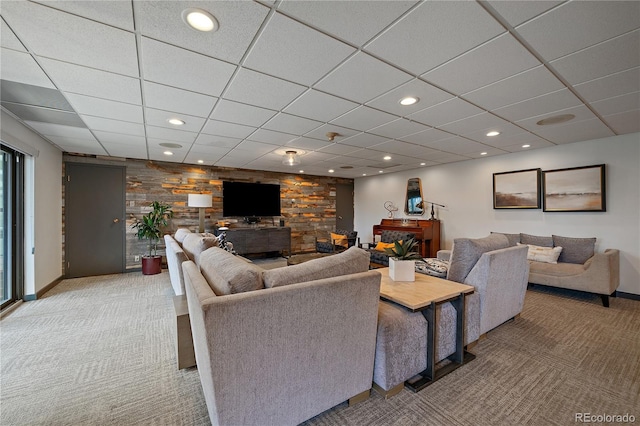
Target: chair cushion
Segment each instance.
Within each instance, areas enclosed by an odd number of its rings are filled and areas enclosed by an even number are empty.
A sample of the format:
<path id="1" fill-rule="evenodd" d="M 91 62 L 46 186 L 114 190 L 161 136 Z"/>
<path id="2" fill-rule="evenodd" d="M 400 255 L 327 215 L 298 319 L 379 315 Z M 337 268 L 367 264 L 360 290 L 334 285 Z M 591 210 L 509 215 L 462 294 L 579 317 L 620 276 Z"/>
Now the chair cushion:
<path id="1" fill-rule="evenodd" d="M 450 262 L 432 258 L 426 258 L 421 261 L 415 261 L 415 271 L 421 273 L 441 278 L 445 278 L 447 275 L 449 267 L 449 263 Z"/>
<path id="2" fill-rule="evenodd" d="M 520 233 L 520 243 L 529 245 L 534 245 L 542 247 L 554 247 L 553 238 L 550 236 L 538 236 Z"/>
<path id="3" fill-rule="evenodd" d="M 183 244 L 185 237 L 191 232 L 189 229 L 185 228 L 181 228 L 177 229 L 174 235 L 174 239 L 180 244 Z"/>
<path id="4" fill-rule="evenodd" d="M 557 264 L 560 255 L 564 248 L 558 246 L 556 247 L 543 247 L 532 245 L 527 245 L 528 247 L 527 259 L 533 261 L 541 262 L 546 263 Z M 518 243 L 518 245 L 526 245 L 524 244 Z"/>
<path id="5" fill-rule="evenodd" d="M 310 281 L 362 272 L 366 272 L 369 267 L 369 254 L 364 250 L 355 247 L 351 247 L 343 252 L 335 255 L 315 259 L 296 265 L 288 266 L 264 271 L 262 276 L 265 288 L 269 288 Z"/>
<path id="6" fill-rule="evenodd" d="M 381 241 L 388 243 L 401 240 L 405 241 L 416 236 L 412 233 L 408 233 L 400 231 L 388 230 L 383 230 L 381 234 Z"/>
<path id="7" fill-rule="evenodd" d="M 216 295 L 220 296 L 225 295 L 257 290 L 264 288 L 262 280 L 262 274 L 264 270 L 258 266 L 228 252 L 218 247 L 212 247 L 203 252 L 200 256 L 200 268 L 203 275 Z"/>
<path id="8" fill-rule="evenodd" d="M 182 245 L 183 249 L 187 256 L 199 266 L 199 260 L 201 253 L 210 248 L 218 246 L 218 239 L 214 236 L 205 236 L 199 233 L 188 233 L 185 237 Z"/>
<path id="9" fill-rule="evenodd" d="M 377 243 L 374 249 L 377 251 L 385 252 L 385 249 L 389 248 L 393 248 L 395 247 L 395 243 L 393 242 L 388 243 L 380 241 L 380 242 Z"/>
<path id="10" fill-rule="evenodd" d="M 559 258 L 558 262 L 579 264 L 583 264 L 590 258 L 594 256 L 595 252 L 595 248 L 596 238 L 575 238 L 552 235 L 554 246 L 560 246 L 563 248 Z"/>
<path id="11" fill-rule="evenodd" d="M 506 236 L 499 234 L 492 234 L 484 238 L 478 239 L 459 238 L 454 240 L 451 257 L 449 271 L 446 279 L 462 283 L 465 279 L 485 251 L 486 252 L 509 247 L 509 242 Z"/>
<path id="12" fill-rule="evenodd" d="M 348 247 L 348 240 L 346 236 L 342 234 L 334 233 L 330 233 L 330 237 L 333 243 L 337 246 Z"/>

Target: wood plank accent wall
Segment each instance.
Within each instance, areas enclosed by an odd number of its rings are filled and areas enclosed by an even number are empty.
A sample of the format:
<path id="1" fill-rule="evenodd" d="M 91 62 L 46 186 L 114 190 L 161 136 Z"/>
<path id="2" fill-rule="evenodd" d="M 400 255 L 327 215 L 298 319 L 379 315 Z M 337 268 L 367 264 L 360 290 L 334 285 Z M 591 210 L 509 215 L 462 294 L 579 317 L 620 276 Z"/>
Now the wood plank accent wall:
<path id="1" fill-rule="evenodd" d="M 336 228 L 336 183 L 353 183 L 352 179 L 326 177 L 229 168 L 224 168 L 176 163 L 128 159 L 122 161 L 85 156 L 65 154 L 63 158 L 63 170 L 65 162 L 79 162 L 93 164 L 107 164 L 125 166 L 127 183 L 126 190 L 126 268 L 140 268 L 140 263 L 135 261 L 134 256 L 145 254 L 145 242 L 138 240 L 131 226 L 135 217 L 139 218 L 150 210 L 149 204 L 155 200 L 171 205 L 175 215 L 165 233 L 173 233 L 179 226 L 198 231 L 198 209 L 187 207 L 187 194 L 192 193 L 201 193 L 212 194 L 213 206 L 205 210 L 205 229 L 209 231 L 218 220 L 222 220 L 222 180 L 279 184 L 281 188 L 281 211 L 286 225 L 292 228 L 292 253 L 315 252 L 315 238 L 326 236 Z M 259 224 L 263 226 L 278 225 L 279 218 L 274 218 L 273 224 L 268 217 L 268 222 Z M 164 254 L 164 245 L 162 241 L 158 247 L 160 253 Z M 64 233 L 64 205 L 63 207 L 63 235 Z"/>

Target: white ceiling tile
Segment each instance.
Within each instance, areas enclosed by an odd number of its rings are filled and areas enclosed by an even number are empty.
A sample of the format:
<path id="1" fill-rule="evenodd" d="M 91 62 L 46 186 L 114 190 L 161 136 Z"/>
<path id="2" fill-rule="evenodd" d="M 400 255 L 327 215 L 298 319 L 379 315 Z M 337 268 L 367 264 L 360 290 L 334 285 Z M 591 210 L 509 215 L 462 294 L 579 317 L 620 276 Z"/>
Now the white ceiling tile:
<path id="1" fill-rule="evenodd" d="M 141 98 L 140 83 L 138 79 L 67 63 L 44 58 L 38 58 L 39 62 L 44 66 L 49 75 L 60 91 L 75 93 L 128 103 L 137 104 L 141 104 Z"/>
<path id="2" fill-rule="evenodd" d="M 39 55 L 81 65 L 135 77 L 139 76 L 135 34 L 67 13 L 29 2 L 3 2 L 2 16 L 22 41 L 24 41 L 29 50 Z"/>
<path id="3" fill-rule="evenodd" d="M 269 109 L 280 110 L 306 90 L 303 86 L 272 77 L 253 71 L 242 68 L 234 78 L 231 84 L 224 95 L 224 98 Z"/>
<path id="4" fill-rule="evenodd" d="M 568 123 L 563 123 L 548 125 L 537 125 L 536 123 L 541 120 L 547 118 L 559 115 L 572 114 L 576 117 L 570 121 L 573 122 L 577 122 L 595 118 L 595 115 L 584 105 L 574 107 L 555 111 L 550 111 L 544 114 L 515 122 L 516 124 L 530 131 L 541 135 L 541 130 L 557 127 L 565 126 Z"/>
<path id="5" fill-rule="evenodd" d="M 107 153 L 104 148 L 95 142 L 90 144 L 80 143 L 70 143 L 68 142 L 61 145 L 59 144 L 57 145 L 61 148 L 66 152 L 73 153 L 78 153 L 94 155 L 106 155 Z"/>
<path id="6" fill-rule="evenodd" d="M 496 0 L 486 2 L 513 27 L 517 26 L 564 2 L 562 1 L 530 0 L 511 1 Z"/>
<path id="7" fill-rule="evenodd" d="M 422 124 L 402 118 L 371 129 L 370 128 L 369 133 L 384 136 L 390 138 L 400 138 L 412 134 L 423 131 L 428 129 L 428 127 Z"/>
<path id="8" fill-rule="evenodd" d="M 142 70 L 145 80 L 215 96 L 219 96 L 226 86 L 237 67 L 228 63 L 147 38 L 143 37 L 141 43 Z M 172 58 L 168 62 L 167 58 Z"/>
<path id="9" fill-rule="evenodd" d="M 54 0 L 50 1 L 34 0 L 36 2 L 77 15 L 84 17 L 113 26 L 132 31 L 134 30 L 133 21 L 132 6 L 131 2 L 125 1 L 64 1 Z"/>
<path id="10" fill-rule="evenodd" d="M 471 157 L 464 155 L 455 154 L 451 153 L 443 152 L 436 155 L 430 157 L 431 160 L 440 164 L 443 164 L 468 160 Z"/>
<path id="11" fill-rule="evenodd" d="M 201 149 L 209 149 L 209 147 L 216 148 L 220 148 L 231 149 L 238 145 L 242 140 L 242 139 L 219 136 L 214 135 L 200 134 L 196 139 L 194 147 L 200 146 L 204 148 Z"/>
<path id="12" fill-rule="evenodd" d="M 345 44 L 280 14 L 273 14 L 266 27 L 261 33 L 244 62 L 244 66 L 289 80 L 300 84 L 311 85 L 353 53 L 355 49 Z"/>
<path id="13" fill-rule="evenodd" d="M 317 89 L 358 102 L 363 103 L 373 99 L 383 91 L 392 89 L 411 79 L 411 76 L 367 54 L 359 52 L 332 72 L 315 86 Z M 368 70 L 363 74 L 362 69 Z"/>
<path id="14" fill-rule="evenodd" d="M 550 71 L 543 66 L 539 66 L 471 92 L 464 94 L 464 98 L 484 108 L 491 110 L 555 91 L 562 89 L 564 86 Z"/>
<path id="15" fill-rule="evenodd" d="M 610 129 L 597 118 L 580 121 L 574 123 L 570 121 L 568 124 L 553 126 L 546 126 L 536 131 L 537 134 L 548 140 L 559 144 L 576 142 L 613 136 L 615 135 Z"/>
<path id="16" fill-rule="evenodd" d="M 310 151 L 318 150 L 333 143 L 328 141 L 323 141 L 316 139 L 304 137 L 300 137 L 290 141 L 285 144 L 286 147 L 296 148 L 305 150 Z"/>
<path id="17" fill-rule="evenodd" d="M 309 90 L 284 109 L 284 112 L 304 117 L 311 118 L 322 121 L 327 122 L 353 109 L 359 105 L 356 103 L 314 90 Z"/>
<path id="18" fill-rule="evenodd" d="M 145 120 L 147 125 L 159 127 L 163 127 L 177 131 L 199 132 L 202 128 L 206 120 L 203 118 L 167 111 L 149 108 L 145 108 Z M 177 126 L 168 122 L 168 120 L 174 118 L 180 119 L 185 122 L 183 125 Z"/>
<path id="19" fill-rule="evenodd" d="M 619 35 L 638 27 L 640 20 L 640 3 L 633 1 L 570 1 L 517 28 L 517 32 L 525 38 L 530 45 L 548 61 L 555 59 Z"/>
<path id="20" fill-rule="evenodd" d="M 249 140 L 282 145 L 296 138 L 296 136 L 290 134 L 284 133 L 268 130 L 263 129 L 259 129 L 248 137 Z"/>
<path id="21" fill-rule="evenodd" d="M 15 50 L 26 52 L 26 49 L 13 32 L 8 26 L 5 22 L 4 19 L 0 19 L 0 46 Z"/>
<path id="22" fill-rule="evenodd" d="M 495 109 L 493 112 L 498 115 L 512 121 L 521 120 L 526 118 L 543 114 L 549 111 L 555 111 L 580 105 L 581 101 L 572 93 L 567 89 L 563 89 L 558 91 L 553 92 L 504 107 Z"/>
<path id="23" fill-rule="evenodd" d="M 640 66 L 640 29 L 573 54 L 558 59 L 550 63 L 569 83 L 576 84 L 588 81 L 621 71 Z"/>
<path id="24" fill-rule="evenodd" d="M 484 147 L 482 151 L 479 152 L 475 152 L 464 154 L 472 158 L 485 158 L 508 153 L 508 151 L 502 149 L 491 147 Z"/>
<path id="25" fill-rule="evenodd" d="M 640 109 L 635 109 L 637 110 L 628 111 L 616 114 L 604 116 L 605 121 L 612 127 L 617 134 L 625 134 L 637 132 L 640 132 Z"/>
<path id="26" fill-rule="evenodd" d="M 229 152 L 233 148 L 218 147 L 210 146 L 206 146 L 194 144 L 190 150 L 190 154 L 194 154 L 200 159 L 204 159 L 208 161 L 220 159 Z"/>
<path id="27" fill-rule="evenodd" d="M 509 152 L 523 152 L 529 150 L 543 148 L 552 146 L 556 145 L 545 140 L 541 138 L 539 138 L 535 141 L 525 143 L 530 146 L 526 148 L 523 148 L 523 143 L 519 143 L 512 145 L 506 146 L 500 148 Z"/>
<path id="28" fill-rule="evenodd" d="M 396 116 L 364 106 L 361 106 L 353 110 L 336 119 L 331 121 L 330 123 L 358 130 L 365 131 L 389 122 L 397 118 Z"/>
<path id="29" fill-rule="evenodd" d="M 137 146 L 129 146 L 124 144 L 110 143 L 102 143 L 107 152 L 109 156 L 123 157 L 143 159 L 147 159 L 147 150 L 146 145 L 141 147 Z"/>
<path id="30" fill-rule="evenodd" d="M 262 125 L 276 114 L 277 111 L 270 110 L 236 102 L 221 99 L 216 106 L 211 118 L 217 120 L 257 127 Z"/>
<path id="31" fill-rule="evenodd" d="M 408 118 L 430 126 L 439 126 L 484 112 L 481 109 L 459 98 L 455 98 L 409 115 Z"/>
<path id="32" fill-rule="evenodd" d="M 320 148 L 320 151 L 324 153 L 338 155 L 347 155 L 355 152 L 361 149 L 361 148 L 339 143 L 333 143 L 324 147 Z"/>
<path id="33" fill-rule="evenodd" d="M 352 146 L 364 148 L 376 145 L 385 141 L 389 139 L 388 138 L 380 136 L 367 133 L 360 133 L 356 135 L 345 139 L 340 142 Z"/>
<path id="34" fill-rule="evenodd" d="M 150 82 L 144 82 L 145 101 L 146 105 L 152 108 L 186 114 L 198 117 L 208 117 L 215 103 L 217 98 L 201 94 L 175 88 Z"/>
<path id="35" fill-rule="evenodd" d="M 156 127 L 148 125 L 147 124 L 146 129 L 147 139 L 160 139 L 166 141 L 171 141 L 178 142 L 181 144 L 189 144 L 193 143 L 198 133 L 177 130 L 161 127 Z"/>
<path id="36" fill-rule="evenodd" d="M 278 9 L 294 16 L 298 19 L 356 45 L 360 46 L 377 34 L 381 29 L 386 27 L 416 3 L 415 1 L 328 1 L 304 2 L 287 0 L 282 2 Z"/>
<path id="37" fill-rule="evenodd" d="M 632 69 L 613 74 L 597 79 L 583 83 L 574 86 L 575 90 L 585 99 L 590 102 L 596 101 L 622 95 L 627 93 L 640 91 L 640 66 Z"/>
<path id="38" fill-rule="evenodd" d="M 215 57 L 219 59 L 236 63 L 241 59 L 270 9 L 255 2 L 241 1 L 188 1 L 188 7 L 200 8 L 212 14 L 220 22 L 220 27 L 217 31 L 204 33 L 193 29 L 185 24 L 180 17 L 186 6 L 184 2 L 178 1 L 134 1 L 134 7 L 136 27 L 143 35 Z"/>
<path id="39" fill-rule="evenodd" d="M 302 135 L 322 125 L 322 122 L 321 122 L 283 113 L 279 113 L 262 127 L 265 129 L 298 135 Z"/>
<path id="40" fill-rule="evenodd" d="M 54 143 L 60 146 L 73 146 L 80 147 L 84 146 L 91 147 L 99 146 L 98 142 L 91 134 L 87 137 L 81 138 L 76 138 L 65 136 L 58 136 L 50 135 L 46 137 Z"/>
<path id="41" fill-rule="evenodd" d="M 88 129 L 79 127 L 62 125 L 31 121 L 24 121 L 27 125 L 35 130 L 39 133 L 45 136 L 56 136 L 83 139 L 90 139 L 93 137 Z"/>
<path id="42" fill-rule="evenodd" d="M 591 106 L 595 109 L 597 113 L 603 116 L 608 116 L 634 110 L 640 109 L 640 92 L 636 92 L 611 98 L 606 99 L 592 103 Z"/>
<path id="43" fill-rule="evenodd" d="M 532 55 L 511 35 L 506 33 L 444 64 L 421 76 L 424 79 L 438 86 L 455 93 L 466 93 L 534 67 L 540 65 L 539 61 Z"/>
<path id="44" fill-rule="evenodd" d="M 429 143 L 428 146 L 434 149 L 445 152 L 450 153 L 463 155 L 466 154 L 486 151 L 487 146 L 477 142 L 456 136 L 451 138 L 435 142 Z M 440 158 L 436 156 L 434 157 L 427 157 L 429 158 Z"/>
<path id="45" fill-rule="evenodd" d="M 446 125 L 440 128 L 454 134 L 460 135 L 491 146 L 500 146 L 500 141 L 523 132 L 521 128 L 489 113 L 484 113 L 473 117 Z M 496 136 L 487 136 L 488 133 L 494 131 L 501 132 Z"/>
<path id="46" fill-rule="evenodd" d="M 237 124 L 224 122 L 213 120 L 208 120 L 207 123 L 201 132 L 208 134 L 242 139 L 248 136 L 256 130 L 256 128 Z"/>
<path id="47" fill-rule="evenodd" d="M 43 87 L 57 89 L 30 54 L 3 48 L 1 50 L 0 73 L 2 80 L 14 81 L 20 83 Z"/>
<path id="48" fill-rule="evenodd" d="M 252 160 L 249 158 L 244 158 L 232 157 L 228 155 L 220 159 L 214 164 L 218 167 L 245 168 L 243 167 Z"/>
<path id="49" fill-rule="evenodd" d="M 438 129 L 430 128 L 430 129 L 410 135 L 404 137 L 400 139 L 400 140 L 416 144 L 423 145 L 441 140 L 451 138 L 453 135 L 452 134 Z"/>
<path id="50" fill-rule="evenodd" d="M 146 156 L 146 138 L 143 136 L 126 135 L 117 133 L 106 132 L 102 131 L 93 131 L 93 133 L 104 146 L 106 147 L 107 144 L 112 145 L 119 145 L 140 148 L 144 148 Z"/>
<path id="51" fill-rule="evenodd" d="M 329 123 L 321 126 L 303 135 L 305 136 L 322 140 L 328 140 L 327 133 L 331 132 L 338 133 L 333 142 L 340 142 L 349 137 L 356 135 L 360 133 L 360 131 L 338 126 L 334 124 Z"/>
<path id="52" fill-rule="evenodd" d="M 434 153 L 437 150 L 427 147 L 408 143 L 395 140 L 393 141 L 389 141 L 376 145 L 372 149 L 379 150 L 393 154 L 398 154 L 413 157 L 414 159 L 420 159 L 425 158 L 429 155 Z M 395 161 L 396 159 L 392 157 L 391 161 Z"/>
<path id="53" fill-rule="evenodd" d="M 150 147 L 148 151 L 149 152 L 149 160 L 153 160 L 158 161 L 179 163 L 183 161 L 186 155 L 186 152 L 178 152 L 173 155 L 167 155 L 163 153 L 168 150 L 165 148 L 160 147 L 152 149 Z"/>
<path id="54" fill-rule="evenodd" d="M 503 28 L 475 2 L 459 1 L 436 1 L 423 3 L 367 46 L 366 50 L 382 58 L 390 61 L 415 74 L 422 74 L 505 31 Z"/>
<path id="55" fill-rule="evenodd" d="M 243 151 L 253 153 L 257 156 L 261 156 L 268 153 L 272 152 L 278 148 L 275 145 L 252 141 L 247 141 L 245 140 L 236 146 L 232 152 L 232 154 L 236 154 L 239 151 Z"/>
<path id="56" fill-rule="evenodd" d="M 108 132 L 126 134 L 138 136 L 145 136 L 144 126 L 141 124 L 103 118 L 90 116 L 84 116 L 80 116 L 90 129 Z"/>
<path id="57" fill-rule="evenodd" d="M 367 105 L 387 112 L 401 116 L 406 116 L 412 113 L 437 104 L 454 97 L 450 94 L 427 83 L 419 79 L 413 79 L 407 83 L 380 96 L 367 103 Z M 413 105 L 405 106 L 400 104 L 400 100 L 410 96 L 415 97 L 420 100 Z"/>
<path id="58" fill-rule="evenodd" d="M 66 98 L 78 114 L 108 118 L 116 120 L 133 122 L 142 124 L 144 122 L 143 117 L 142 107 L 138 105 L 133 105 L 124 103 L 71 93 L 67 93 Z"/>

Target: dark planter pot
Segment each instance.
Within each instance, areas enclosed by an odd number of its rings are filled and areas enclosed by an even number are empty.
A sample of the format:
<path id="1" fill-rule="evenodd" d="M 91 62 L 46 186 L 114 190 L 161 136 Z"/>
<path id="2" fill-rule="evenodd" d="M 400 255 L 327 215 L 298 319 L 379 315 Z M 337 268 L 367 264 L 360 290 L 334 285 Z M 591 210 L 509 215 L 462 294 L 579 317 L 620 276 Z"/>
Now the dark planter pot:
<path id="1" fill-rule="evenodd" d="M 142 273 L 145 275 L 150 275 L 159 274 L 161 271 L 162 263 L 161 265 L 162 256 L 157 255 L 152 257 L 142 256 Z"/>

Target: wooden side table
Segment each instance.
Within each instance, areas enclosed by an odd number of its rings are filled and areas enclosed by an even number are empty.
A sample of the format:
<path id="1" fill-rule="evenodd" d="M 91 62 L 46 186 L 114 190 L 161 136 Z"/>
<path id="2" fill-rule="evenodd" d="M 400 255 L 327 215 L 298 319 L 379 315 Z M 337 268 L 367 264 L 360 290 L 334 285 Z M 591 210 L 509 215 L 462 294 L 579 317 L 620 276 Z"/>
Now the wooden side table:
<path id="1" fill-rule="evenodd" d="M 179 296 L 174 296 L 173 301 L 176 320 L 176 356 L 178 369 L 182 369 L 192 367 L 196 365 L 190 321 L 186 296 L 181 295 Z"/>

